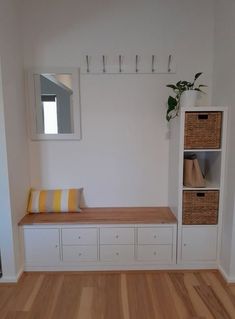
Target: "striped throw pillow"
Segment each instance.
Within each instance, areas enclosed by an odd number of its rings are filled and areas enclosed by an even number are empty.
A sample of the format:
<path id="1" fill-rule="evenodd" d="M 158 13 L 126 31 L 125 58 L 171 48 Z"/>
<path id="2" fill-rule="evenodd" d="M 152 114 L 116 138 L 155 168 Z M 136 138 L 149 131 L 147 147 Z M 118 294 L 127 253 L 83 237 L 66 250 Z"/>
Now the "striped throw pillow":
<path id="1" fill-rule="evenodd" d="M 81 211 L 80 207 L 80 203 L 82 188 L 80 189 L 66 189 L 44 190 L 31 190 L 30 193 L 27 212 L 31 213 L 39 213 L 62 212 L 79 212 Z"/>

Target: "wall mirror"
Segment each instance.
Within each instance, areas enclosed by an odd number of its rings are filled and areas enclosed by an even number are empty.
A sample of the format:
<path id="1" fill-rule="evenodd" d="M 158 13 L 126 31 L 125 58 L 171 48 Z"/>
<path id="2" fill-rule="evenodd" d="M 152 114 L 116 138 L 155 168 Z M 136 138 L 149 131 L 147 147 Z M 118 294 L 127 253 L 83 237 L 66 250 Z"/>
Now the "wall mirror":
<path id="1" fill-rule="evenodd" d="M 79 69 L 75 68 L 39 68 L 35 69 L 32 69 L 27 72 L 28 81 L 27 91 L 29 100 L 28 105 L 30 124 L 30 135 L 33 140 L 64 140 L 81 139 L 80 96 Z"/>

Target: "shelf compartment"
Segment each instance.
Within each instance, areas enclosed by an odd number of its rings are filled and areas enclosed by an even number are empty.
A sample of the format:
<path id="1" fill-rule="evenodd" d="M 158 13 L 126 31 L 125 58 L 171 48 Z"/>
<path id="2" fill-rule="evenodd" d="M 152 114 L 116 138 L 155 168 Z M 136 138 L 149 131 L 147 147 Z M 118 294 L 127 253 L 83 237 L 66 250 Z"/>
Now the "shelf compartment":
<path id="1" fill-rule="evenodd" d="M 184 146 L 185 149 L 217 149 L 221 147 L 221 139 L 222 117 L 222 112 L 185 112 L 185 123 Z"/>
<path id="2" fill-rule="evenodd" d="M 206 186 L 204 187 L 187 187 L 183 185 L 183 189 L 187 190 L 194 189 L 196 190 L 201 189 L 220 189 L 221 169 L 220 171 L 221 163 L 221 152 L 215 151 L 193 151 L 195 152 L 188 151 L 184 151 L 184 157 L 188 157 L 189 155 L 196 154 L 201 170 L 206 182 Z"/>
<path id="3" fill-rule="evenodd" d="M 219 191 L 203 191 L 183 191 L 183 225 L 214 225 L 218 223 L 219 196 Z"/>

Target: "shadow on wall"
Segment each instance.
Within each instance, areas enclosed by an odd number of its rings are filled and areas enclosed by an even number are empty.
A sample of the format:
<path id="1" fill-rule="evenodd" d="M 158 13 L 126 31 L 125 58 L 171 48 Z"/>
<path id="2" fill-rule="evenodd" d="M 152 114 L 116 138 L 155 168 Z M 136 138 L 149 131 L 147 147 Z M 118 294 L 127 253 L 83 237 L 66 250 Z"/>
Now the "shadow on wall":
<path id="1" fill-rule="evenodd" d="M 159 1 L 148 0 L 144 2 L 140 0 L 88 0 L 84 1 L 72 0 L 24 0 L 24 11 L 23 15 L 24 25 L 25 62 L 30 66 L 36 63 L 45 63 L 47 58 L 51 59 L 55 64 L 57 58 L 64 63 L 70 63 L 78 65 L 78 61 L 79 55 L 91 53 L 107 54 L 110 52 L 120 54 L 122 50 L 134 50 L 128 53 L 135 54 L 145 52 L 149 49 L 150 51 L 159 46 L 158 51 L 167 46 L 174 48 L 176 39 L 172 34 L 172 13 L 176 6 L 172 8 L 172 4 L 168 1 L 158 0 Z M 52 58 L 57 47 L 55 60 Z M 83 53 L 81 50 L 87 50 Z"/>
<path id="2" fill-rule="evenodd" d="M 40 1 L 34 0 L 24 0 L 24 24 L 25 28 L 24 33 L 26 38 L 25 42 L 27 46 L 31 39 L 37 38 L 36 46 L 31 49 L 32 58 L 41 57 L 44 51 L 44 48 L 63 37 L 64 40 L 63 45 L 67 42 L 67 52 L 76 48 L 77 45 L 69 34 L 72 30 L 82 30 L 89 33 L 85 43 L 89 49 L 91 38 L 89 36 L 90 26 L 94 26 L 96 24 L 102 28 L 102 23 L 107 20 L 109 22 L 113 15 L 117 10 L 123 1 L 93 0 L 80 1 L 74 0 L 59 1 L 57 0 L 44 0 Z M 103 33 L 109 33 L 108 27 Z M 129 8 L 125 3 L 125 9 Z M 32 31 L 31 28 L 32 24 L 34 26 Z M 77 39 L 79 42 L 81 39 Z M 122 9 L 118 11 L 123 11 Z M 30 12 L 33 14 L 28 14 Z"/>

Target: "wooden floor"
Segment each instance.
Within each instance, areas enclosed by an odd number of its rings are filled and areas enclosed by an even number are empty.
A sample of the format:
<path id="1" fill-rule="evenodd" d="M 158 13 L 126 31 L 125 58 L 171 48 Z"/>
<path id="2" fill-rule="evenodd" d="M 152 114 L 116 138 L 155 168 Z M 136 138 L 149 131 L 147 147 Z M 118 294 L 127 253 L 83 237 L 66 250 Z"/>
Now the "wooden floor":
<path id="1" fill-rule="evenodd" d="M 17 285 L 0 285 L 0 319 L 6 319 L 133 319 L 163 319 L 215 318 L 222 319 L 235 318 L 235 286 L 227 286 L 217 271 L 195 272 L 141 272 L 99 273 L 25 273 Z"/>

